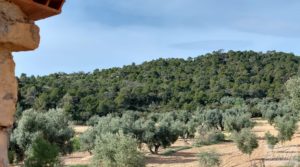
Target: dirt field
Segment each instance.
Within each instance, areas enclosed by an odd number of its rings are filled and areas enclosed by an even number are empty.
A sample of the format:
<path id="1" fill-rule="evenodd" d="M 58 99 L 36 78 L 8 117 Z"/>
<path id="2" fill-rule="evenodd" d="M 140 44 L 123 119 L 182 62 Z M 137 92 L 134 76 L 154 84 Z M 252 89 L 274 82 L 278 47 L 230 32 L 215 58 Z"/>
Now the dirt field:
<path id="1" fill-rule="evenodd" d="M 250 161 L 249 156 L 242 154 L 236 147 L 234 143 L 229 142 L 225 143 L 208 146 L 200 147 L 199 148 L 195 147 L 190 149 L 180 151 L 176 153 L 171 156 L 160 156 L 152 155 L 147 152 L 145 152 L 147 159 L 147 167 L 198 167 L 197 157 L 197 153 L 202 151 L 213 150 L 221 154 L 222 162 L 221 167 L 246 167 L 250 166 Z M 266 142 L 263 138 L 265 132 L 269 131 L 274 134 L 277 133 L 275 129 L 266 122 L 268 121 L 260 120 L 256 120 L 257 123 L 253 130 L 259 138 L 259 148 L 254 151 L 251 157 L 253 164 L 257 164 L 257 166 L 262 166 L 263 162 L 267 167 L 286 166 L 289 162 L 290 166 L 298 166 L 298 162 L 293 159 L 299 155 L 300 151 L 300 131 L 297 132 L 293 138 L 293 140 L 282 145 L 278 144 L 273 151 L 267 147 Z M 88 164 L 91 158 L 90 153 L 75 153 L 71 155 L 63 158 L 66 165 L 84 164 Z M 171 147 L 182 146 L 188 145 L 182 141 L 183 140 L 179 140 Z"/>
<path id="2" fill-rule="evenodd" d="M 90 128 L 92 127 L 86 126 L 75 126 L 73 127 L 76 133 L 76 134 L 80 134 L 84 132 Z"/>

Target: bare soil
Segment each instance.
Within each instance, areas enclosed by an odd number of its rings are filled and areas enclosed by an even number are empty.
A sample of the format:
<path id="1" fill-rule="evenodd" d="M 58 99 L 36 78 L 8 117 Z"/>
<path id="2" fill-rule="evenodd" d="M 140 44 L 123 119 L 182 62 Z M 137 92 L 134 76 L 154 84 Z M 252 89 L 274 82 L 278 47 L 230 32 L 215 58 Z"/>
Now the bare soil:
<path id="1" fill-rule="evenodd" d="M 253 132 L 255 132 L 259 138 L 259 148 L 256 149 L 250 157 L 241 153 L 237 148 L 233 142 L 227 142 L 208 146 L 198 147 L 194 147 L 190 149 L 179 151 L 170 156 L 152 155 L 147 151 L 143 149 L 147 158 L 147 167 L 198 167 L 197 154 L 202 151 L 213 150 L 217 152 L 221 155 L 222 162 L 221 167 L 248 167 L 252 164 L 256 164 L 258 166 L 263 166 L 263 164 L 268 167 L 273 167 L 289 165 L 292 166 L 298 166 L 299 162 L 295 160 L 295 157 L 298 157 L 300 152 L 300 130 L 295 134 L 292 140 L 283 144 L 278 144 L 273 150 L 269 149 L 265 140 L 264 139 L 264 134 L 269 131 L 274 134 L 278 133 L 274 128 L 274 127 L 268 124 L 267 121 L 258 119 L 259 120 L 255 120 L 257 125 L 253 128 Z M 92 157 L 89 153 L 85 152 L 78 152 L 80 153 L 75 153 L 66 157 L 63 157 L 63 160 L 66 165 L 85 164 L 89 163 Z M 172 147 L 185 146 L 190 145 L 179 139 Z M 190 143 L 194 142 L 191 139 L 189 142 Z M 160 150 L 161 152 L 165 150 Z"/>

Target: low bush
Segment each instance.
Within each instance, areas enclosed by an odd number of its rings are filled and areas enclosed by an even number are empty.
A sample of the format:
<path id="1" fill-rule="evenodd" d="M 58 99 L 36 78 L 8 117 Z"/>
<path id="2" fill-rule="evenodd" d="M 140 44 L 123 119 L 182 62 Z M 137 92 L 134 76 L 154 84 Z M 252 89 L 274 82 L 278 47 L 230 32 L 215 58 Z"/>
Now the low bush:
<path id="1" fill-rule="evenodd" d="M 81 147 L 80 138 L 79 137 L 75 137 L 71 139 L 72 146 L 72 150 L 73 152 L 78 151 L 80 151 Z"/>
<path id="2" fill-rule="evenodd" d="M 209 131 L 200 133 L 200 134 L 195 140 L 195 144 L 196 146 L 207 145 L 215 144 L 225 141 L 225 136 L 221 131 L 217 130 L 211 130 Z"/>
<path id="3" fill-rule="evenodd" d="M 50 143 L 46 140 L 41 137 L 37 137 L 33 142 L 29 149 L 25 153 L 27 158 L 25 160 L 25 167 L 60 167 L 61 165 L 59 159 L 59 149 L 57 146 Z"/>
<path id="4" fill-rule="evenodd" d="M 279 141 L 277 137 L 273 136 L 270 132 L 268 132 L 265 134 L 265 138 L 267 142 L 269 148 L 273 150 L 275 146 Z"/>
<path id="5" fill-rule="evenodd" d="M 210 152 L 202 152 L 198 154 L 199 167 L 216 167 L 220 166 L 221 162 L 220 155 L 217 153 L 213 151 L 208 151 Z"/>

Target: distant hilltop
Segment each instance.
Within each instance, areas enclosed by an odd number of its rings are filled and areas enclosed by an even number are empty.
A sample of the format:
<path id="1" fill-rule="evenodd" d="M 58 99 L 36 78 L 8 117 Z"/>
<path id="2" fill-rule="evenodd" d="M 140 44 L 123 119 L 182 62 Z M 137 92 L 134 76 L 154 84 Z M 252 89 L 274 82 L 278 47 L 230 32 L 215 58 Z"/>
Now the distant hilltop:
<path id="1" fill-rule="evenodd" d="M 146 112 L 158 110 L 166 111 L 183 109 L 188 110 L 193 110 L 200 106 L 212 105 L 218 102 L 221 98 L 226 96 L 233 97 L 239 97 L 244 99 L 263 98 L 269 98 L 277 101 L 285 97 L 284 84 L 289 78 L 299 74 L 299 65 L 300 58 L 291 53 L 287 53 L 271 51 L 266 53 L 250 51 L 233 51 L 225 52 L 217 51 L 199 57 L 184 59 L 170 58 L 172 59 L 161 59 L 155 60 L 138 65 L 133 64 L 119 68 L 114 68 L 102 70 L 96 70 L 90 73 L 74 73 L 70 74 L 58 73 L 40 77 L 28 76 L 23 74 L 18 78 L 19 82 L 19 108 L 23 109 L 33 108 L 41 110 L 47 110 L 51 108 L 62 108 L 71 114 L 74 120 L 81 121 L 85 121 L 95 114 L 102 115 L 115 112 L 120 112 L 124 110 L 136 110 Z"/>

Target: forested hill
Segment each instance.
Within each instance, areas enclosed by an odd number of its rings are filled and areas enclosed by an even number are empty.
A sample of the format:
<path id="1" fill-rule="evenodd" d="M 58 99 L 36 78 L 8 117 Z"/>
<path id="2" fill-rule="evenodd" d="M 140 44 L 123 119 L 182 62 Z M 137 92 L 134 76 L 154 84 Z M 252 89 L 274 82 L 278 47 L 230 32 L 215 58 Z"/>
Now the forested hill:
<path id="1" fill-rule="evenodd" d="M 144 63 L 140 65 L 133 64 L 119 68 L 114 68 L 103 70 L 96 70 L 91 73 L 77 73 L 69 74 L 59 73 L 41 77 L 28 77 L 23 73 L 19 79 L 19 101 L 18 110 L 24 110 L 30 108 L 34 108 L 40 110 L 46 110 L 52 108 L 63 108 L 72 115 L 73 119 L 78 120 L 85 120 L 95 114 L 102 115 L 113 112 L 117 112 L 125 110 L 154 111 L 158 110 L 165 111 L 180 109 L 194 110 L 199 106 L 211 105 L 218 102 L 222 97 L 227 96 L 240 97 L 245 99 L 254 98 L 262 98 L 269 97 L 279 101 L 284 95 L 284 84 L 290 77 L 298 74 L 300 58 L 292 54 L 277 52 L 258 53 L 251 51 L 239 52 L 230 51 L 226 53 L 220 52 L 215 52 L 194 58 L 182 59 L 160 59 Z"/>

